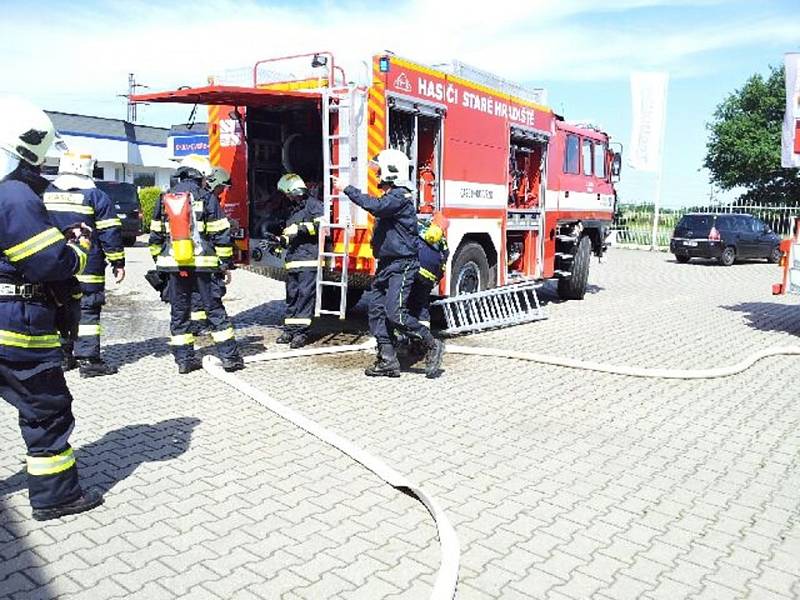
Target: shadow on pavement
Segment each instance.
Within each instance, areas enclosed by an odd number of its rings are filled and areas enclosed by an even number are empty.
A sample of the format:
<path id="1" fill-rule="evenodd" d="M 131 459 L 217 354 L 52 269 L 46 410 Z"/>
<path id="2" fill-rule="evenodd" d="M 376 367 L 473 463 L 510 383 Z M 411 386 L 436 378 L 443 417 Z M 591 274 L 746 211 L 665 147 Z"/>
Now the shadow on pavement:
<path id="1" fill-rule="evenodd" d="M 800 305 L 789 305 L 767 302 L 746 302 L 730 306 L 722 306 L 723 309 L 743 314 L 749 327 L 762 331 L 772 331 L 789 333 L 793 335 L 800 335 Z"/>
<path id="2" fill-rule="evenodd" d="M 188 450 L 194 429 L 201 421 L 194 417 L 182 417 L 162 421 L 154 424 L 134 424 L 106 433 L 103 437 L 96 441 L 76 449 L 81 484 L 83 488 L 95 488 L 105 494 L 117 484 L 127 478 L 143 463 L 167 461 L 177 458 Z M 0 500 L 5 495 L 25 489 L 27 485 L 25 470 L 23 469 L 0 483 Z"/>
<path id="3" fill-rule="evenodd" d="M 18 514 L 10 509 L 5 499 L 0 495 L 0 590 L 4 591 L 3 597 L 16 591 L 20 597 L 33 598 L 55 598 L 59 595 L 51 588 L 52 574 L 47 572 L 47 566 L 41 558 L 26 543 L 27 532 L 20 526 L 21 520 L 16 518 Z M 15 589 L 11 590 L 12 585 Z"/>

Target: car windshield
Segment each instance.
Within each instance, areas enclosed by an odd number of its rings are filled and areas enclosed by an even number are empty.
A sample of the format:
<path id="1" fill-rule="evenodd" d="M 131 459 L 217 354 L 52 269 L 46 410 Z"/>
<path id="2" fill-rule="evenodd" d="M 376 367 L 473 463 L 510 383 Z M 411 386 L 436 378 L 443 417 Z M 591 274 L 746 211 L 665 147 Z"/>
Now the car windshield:
<path id="1" fill-rule="evenodd" d="M 701 231 L 704 230 L 711 230 L 713 216 L 709 215 L 685 215 L 678 224 L 678 228 Z"/>
<path id="2" fill-rule="evenodd" d="M 112 182 L 104 182 L 100 181 L 95 183 L 98 188 L 108 194 L 116 206 L 123 210 L 138 209 L 139 203 L 137 192 L 135 187 L 131 184 Z"/>

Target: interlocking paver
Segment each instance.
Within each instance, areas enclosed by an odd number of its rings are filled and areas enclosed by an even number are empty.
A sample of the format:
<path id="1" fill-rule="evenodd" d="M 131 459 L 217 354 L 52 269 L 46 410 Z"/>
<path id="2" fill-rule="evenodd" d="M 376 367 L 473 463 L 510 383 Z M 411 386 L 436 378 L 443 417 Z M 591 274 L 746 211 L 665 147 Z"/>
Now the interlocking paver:
<path id="1" fill-rule="evenodd" d="M 740 376 L 710 381 L 641 380 L 489 358 L 446 355 L 444 376 L 433 381 L 408 373 L 399 381 L 372 381 L 361 374 L 372 357 L 356 354 L 249 365 L 242 378 L 372 452 L 435 495 L 456 529 L 463 552 L 458 600 L 534 598 L 565 600 L 643 598 L 793 598 L 800 595 L 800 468 L 800 408 L 792 389 L 797 358 L 769 358 Z M 142 247 L 130 251 L 128 280 L 107 294 L 105 353 L 122 368 L 116 377 L 84 380 L 68 372 L 78 423 L 73 438 L 85 482 L 107 491 L 106 505 L 98 511 L 41 526 L 29 520 L 20 457 L 24 452 L 11 408 L 0 403 L 0 441 L 13 452 L 0 454 L 0 585 L 22 597 L 33 589 L 43 598 L 323 598 L 419 600 L 428 594 L 440 562 L 436 532 L 426 510 L 345 457 L 201 372 L 178 378 L 166 345 L 167 309 L 140 279 L 151 261 Z M 729 269 L 672 263 L 666 255 L 613 249 L 608 264 L 591 266 L 592 291 L 583 302 L 548 303 L 548 321 L 461 338 L 458 343 L 527 350 L 628 365 L 696 368 L 727 364 L 758 348 L 795 344 L 800 331 L 795 298 L 768 295 L 778 269 L 764 264 L 741 264 Z M 282 316 L 283 285 L 240 270 L 225 299 L 248 355 L 272 347 Z M 341 334 L 335 321 L 321 329 L 336 344 L 363 340 L 363 314 Z"/>

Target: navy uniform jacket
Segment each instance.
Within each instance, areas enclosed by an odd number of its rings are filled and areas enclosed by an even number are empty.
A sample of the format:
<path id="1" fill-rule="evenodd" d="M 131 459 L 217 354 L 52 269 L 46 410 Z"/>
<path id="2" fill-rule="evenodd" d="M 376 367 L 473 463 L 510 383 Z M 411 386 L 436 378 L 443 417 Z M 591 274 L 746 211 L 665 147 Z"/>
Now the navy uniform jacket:
<path id="1" fill-rule="evenodd" d="M 89 254 L 87 265 L 82 274 L 77 277 L 83 292 L 90 293 L 104 290 L 105 285 L 106 258 L 114 268 L 125 267 L 125 261 L 121 231 L 121 221 L 115 212 L 113 202 L 106 193 L 94 187 L 86 189 L 72 188 L 64 190 L 54 184 L 49 186 L 43 198 L 45 206 L 54 225 L 61 231 L 82 222 L 94 230 L 92 248 Z M 61 183 L 57 178 L 56 183 Z"/>
<path id="2" fill-rule="evenodd" d="M 68 241 L 50 219 L 41 198 L 26 184 L 16 180 L 13 174 L 0 182 L 0 276 L 0 283 L 9 284 L 60 282 L 80 273 L 86 265 L 88 256 L 77 244 Z M 38 293 L 34 298 L 0 297 L 0 360 L 59 364 L 62 358 L 59 337 L 55 322 L 56 314 L 55 303 Z"/>
<path id="3" fill-rule="evenodd" d="M 157 271 L 174 272 L 186 270 L 213 272 L 222 269 L 233 269 L 233 253 L 230 224 L 216 196 L 200 187 L 199 183 L 191 179 L 186 179 L 178 182 L 169 189 L 171 193 L 188 192 L 193 196 L 193 211 L 196 230 L 194 234 L 195 244 L 195 256 L 187 262 L 178 263 L 172 255 L 169 224 L 167 215 L 163 205 L 163 196 L 156 204 L 150 227 L 150 252 L 156 262 Z"/>
<path id="4" fill-rule="evenodd" d="M 298 203 L 294 206 L 286 222 L 287 227 L 297 225 L 297 233 L 289 237 L 285 253 L 286 269 L 292 269 L 318 267 L 318 227 L 324 211 L 323 204 L 316 196 L 310 195 L 305 200 Z"/>
<path id="5" fill-rule="evenodd" d="M 444 237 L 437 244 L 431 245 L 423 239 L 419 237 L 419 253 L 418 253 L 420 265 L 419 275 L 424 278 L 429 280 L 434 284 L 440 280 L 449 255 L 449 251 Z"/>
<path id="6" fill-rule="evenodd" d="M 392 187 L 378 199 L 363 193 L 353 186 L 347 186 L 343 191 L 353 202 L 378 218 L 372 237 L 372 248 L 373 254 L 377 259 L 416 258 L 418 253 L 417 242 L 418 238 L 416 209 L 411 192 L 403 187 Z"/>

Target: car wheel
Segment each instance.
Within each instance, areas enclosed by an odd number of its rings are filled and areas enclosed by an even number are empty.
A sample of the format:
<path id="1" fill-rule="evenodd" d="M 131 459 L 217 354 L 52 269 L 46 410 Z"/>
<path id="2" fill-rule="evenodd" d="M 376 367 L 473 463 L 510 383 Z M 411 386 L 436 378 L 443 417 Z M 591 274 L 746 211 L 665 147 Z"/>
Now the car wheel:
<path id="1" fill-rule="evenodd" d="M 687 255 L 675 255 L 675 260 L 679 263 L 684 264 L 689 262 L 691 257 Z"/>
<path id="2" fill-rule="evenodd" d="M 772 250 L 767 258 L 767 262 L 775 264 L 779 262 L 782 256 L 782 253 L 779 246 L 775 246 Z"/>
<path id="3" fill-rule="evenodd" d="M 730 266 L 734 264 L 736 258 L 736 254 L 735 249 L 731 246 L 727 246 L 722 252 L 718 260 L 719 264 L 723 266 Z"/>

